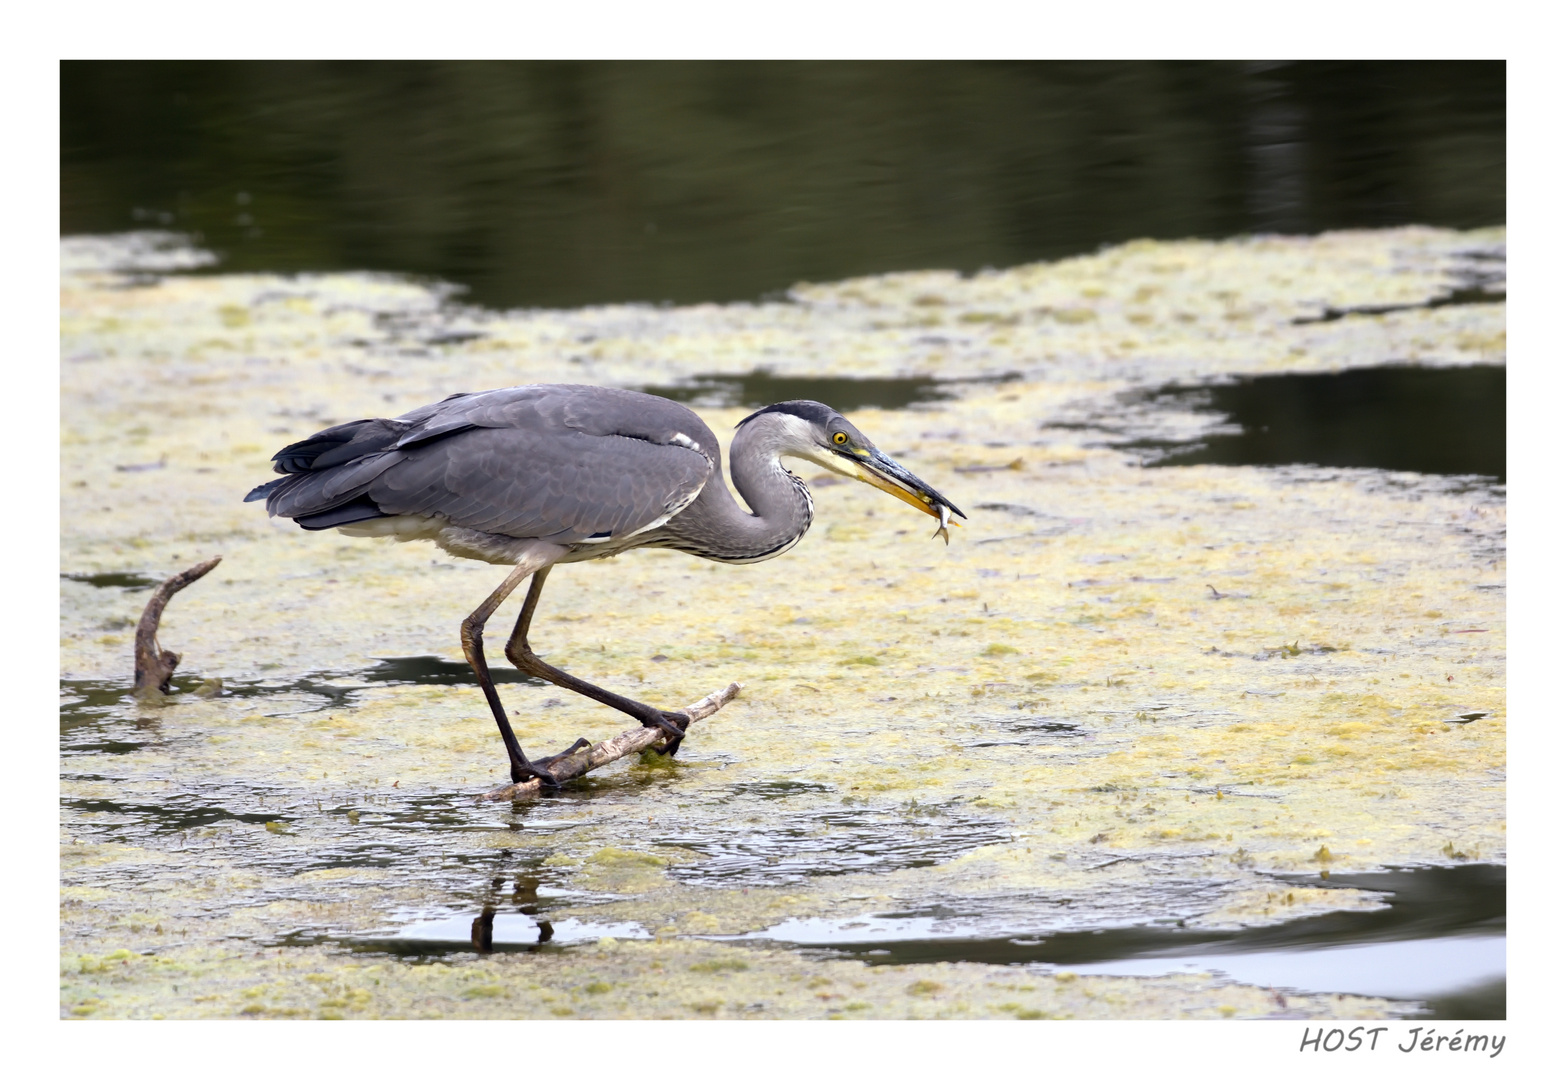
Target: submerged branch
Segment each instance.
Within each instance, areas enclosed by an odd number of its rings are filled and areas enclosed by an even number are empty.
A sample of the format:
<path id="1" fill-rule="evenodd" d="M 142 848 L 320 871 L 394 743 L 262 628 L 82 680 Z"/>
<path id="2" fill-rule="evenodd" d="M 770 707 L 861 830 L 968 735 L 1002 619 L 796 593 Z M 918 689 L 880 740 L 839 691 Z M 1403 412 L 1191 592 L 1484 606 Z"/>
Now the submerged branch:
<path id="1" fill-rule="evenodd" d="M 559 759 L 543 769 L 560 783 L 570 780 L 622 758 L 665 743 L 668 737 L 661 729 L 653 727 L 638 727 Z M 694 722 L 712 715 L 737 696 L 743 684 L 731 683 L 727 687 L 677 711 Z M 479 796 L 479 801 L 515 801 L 536 798 L 543 789 L 543 782 L 535 778 L 523 782 L 508 784 Z"/>
<path id="2" fill-rule="evenodd" d="M 220 555 L 164 580 L 155 590 L 140 619 L 135 636 L 135 659 L 133 692 L 140 696 L 154 691 L 167 693 L 171 690 L 169 679 L 182 658 L 180 654 L 162 650 L 157 640 L 157 633 L 164 608 L 173 595 L 205 575 L 222 561 Z"/>

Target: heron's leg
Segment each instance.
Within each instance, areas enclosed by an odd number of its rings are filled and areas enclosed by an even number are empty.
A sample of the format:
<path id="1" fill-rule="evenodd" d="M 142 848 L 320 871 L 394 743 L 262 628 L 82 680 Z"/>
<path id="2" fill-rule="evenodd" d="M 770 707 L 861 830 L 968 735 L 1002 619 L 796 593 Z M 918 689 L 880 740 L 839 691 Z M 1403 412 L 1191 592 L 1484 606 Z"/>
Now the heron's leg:
<path id="1" fill-rule="evenodd" d="M 474 671 L 495 719 L 508 755 L 513 783 L 518 783 L 535 776 L 550 786 L 558 786 L 558 782 L 550 775 L 535 768 L 523 752 L 510 725 L 489 672 L 483 649 L 483 631 L 486 621 L 494 611 L 534 569 L 532 565 L 524 562 L 513 569 L 501 584 L 461 625 L 461 637 L 464 653 Z M 537 763 L 547 768 L 549 758 Z"/>
<path id="2" fill-rule="evenodd" d="M 675 754 L 690 720 L 685 714 L 664 711 L 653 706 L 618 695 L 568 674 L 546 663 L 532 651 L 527 639 L 529 628 L 550 567 L 544 567 L 535 573 L 516 625 L 505 649 L 506 656 L 518 669 L 590 698 L 634 717 L 644 726 L 661 728 L 669 738 L 662 753 Z"/>

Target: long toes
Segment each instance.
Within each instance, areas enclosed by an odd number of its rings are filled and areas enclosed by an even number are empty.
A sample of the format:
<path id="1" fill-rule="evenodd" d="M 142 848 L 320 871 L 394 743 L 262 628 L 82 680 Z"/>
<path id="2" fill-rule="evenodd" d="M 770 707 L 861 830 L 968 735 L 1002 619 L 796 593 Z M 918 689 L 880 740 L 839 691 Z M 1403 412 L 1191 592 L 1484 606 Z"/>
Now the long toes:
<path id="1" fill-rule="evenodd" d="M 647 727 L 655 727 L 660 729 L 673 743 L 684 737 L 685 733 L 677 724 L 670 714 L 660 714 L 642 720 L 642 726 Z"/>
<path id="2" fill-rule="evenodd" d="M 670 736 L 662 747 L 656 747 L 656 753 L 661 755 L 674 756 L 683 742 L 685 735 L 684 731 L 679 731 L 678 733 Z"/>
<path id="3" fill-rule="evenodd" d="M 584 748 L 590 747 L 591 743 L 584 738 L 579 738 L 569 747 L 562 751 L 544 758 L 534 758 L 532 765 L 546 768 L 573 755 Z"/>

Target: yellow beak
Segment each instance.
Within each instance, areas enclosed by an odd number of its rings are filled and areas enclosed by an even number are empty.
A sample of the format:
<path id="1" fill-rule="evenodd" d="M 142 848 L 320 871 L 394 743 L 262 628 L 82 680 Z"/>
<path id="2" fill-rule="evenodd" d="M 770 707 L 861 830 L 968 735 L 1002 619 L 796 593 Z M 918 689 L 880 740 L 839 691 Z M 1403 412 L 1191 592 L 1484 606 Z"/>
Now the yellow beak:
<path id="1" fill-rule="evenodd" d="M 934 517 L 940 517 L 932 500 L 920 494 L 916 494 L 887 479 L 874 470 L 861 465 L 857 479 L 877 488 Z M 953 518 L 948 523 L 961 527 L 961 522 Z"/>

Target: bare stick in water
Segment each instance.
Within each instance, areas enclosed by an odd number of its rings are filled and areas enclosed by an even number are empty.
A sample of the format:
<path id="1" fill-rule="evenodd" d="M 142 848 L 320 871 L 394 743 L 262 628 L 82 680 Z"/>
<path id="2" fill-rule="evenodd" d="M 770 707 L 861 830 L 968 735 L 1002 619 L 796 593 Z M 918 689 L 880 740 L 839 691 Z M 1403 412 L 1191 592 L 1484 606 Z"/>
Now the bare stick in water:
<path id="1" fill-rule="evenodd" d="M 556 781 L 562 783 L 620 759 L 664 743 L 669 736 L 658 727 L 637 727 L 597 744 L 544 761 L 534 761 L 534 766 L 549 773 Z M 731 683 L 727 687 L 677 711 L 693 722 L 712 715 L 737 696 L 742 687 L 741 683 Z M 526 781 L 504 785 L 480 796 L 479 801 L 515 801 L 536 798 L 544 788 L 541 780 L 534 778 Z"/>
<path id="2" fill-rule="evenodd" d="M 173 595 L 205 575 L 221 562 L 221 557 L 215 557 L 164 580 L 155 590 L 140 619 L 135 638 L 135 664 L 133 690 L 139 695 L 154 691 L 167 693 L 171 690 L 169 679 L 182 658 L 180 654 L 162 650 L 157 640 L 157 633 L 164 608 Z"/>

